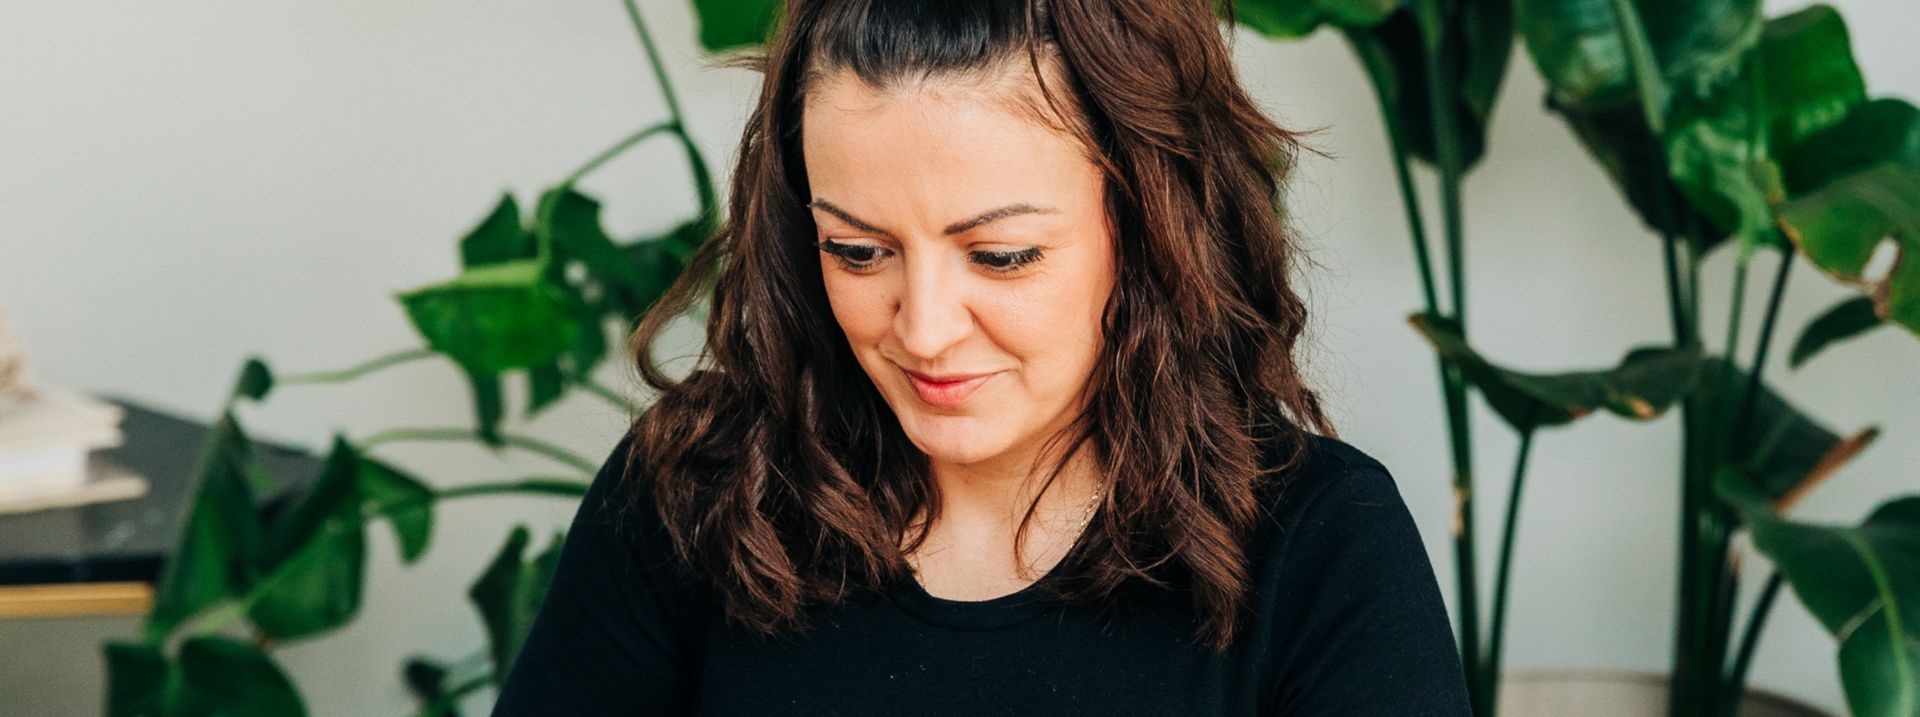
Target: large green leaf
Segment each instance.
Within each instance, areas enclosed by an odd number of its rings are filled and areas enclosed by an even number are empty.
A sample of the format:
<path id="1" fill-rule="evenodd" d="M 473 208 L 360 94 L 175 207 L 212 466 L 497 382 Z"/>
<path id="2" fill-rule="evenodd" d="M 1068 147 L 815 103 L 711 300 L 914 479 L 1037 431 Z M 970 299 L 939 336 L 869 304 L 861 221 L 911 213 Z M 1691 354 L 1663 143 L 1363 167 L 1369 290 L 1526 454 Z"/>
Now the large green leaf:
<path id="1" fill-rule="evenodd" d="M 1514 21 L 1510 0 L 1466 0 L 1444 21 L 1444 43 L 1459 76 L 1454 89 L 1452 127 L 1457 134 L 1463 167 L 1471 168 L 1484 156 L 1492 111 L 1510 59 L 1513 43 Z M 1430 164 L 1439 163 L 1426 66 L 1430 58 L 1415 9 L 1403 8 L 1379 22 L 1353 27 L 1345 34 L 1375 85 L 1390 99 L 1388 111 L 1395 113 L 1410 154 Z"/>
<path id="2" fill-rule="evenodd" d="M 1701 369 L 1701 356 L 1696 348 L 1639 347 L 1630 351 L 1617 366 L 1605 370 L 1542 374 L 1504 369 L 1488 361 L 1465 342 L 1455 320 L 1417 312 L 1408 320 L 1431 343 L 1441 358 L 1459 367 L 1465 377 L 1478 388 L 1491 407 L 1516 431 L 1529 432 L 1544 426 L 1563 425 L 1603 408 L 1623 417 L 1646 421 L 1660 416 L 1691 389 Z"/>
<path id="3" fill-rule="evenodd" d="M 1626 47 L 1610 0 L 1516 0 L 1517 23 L 1524 42 L 1556 101 L 1569 108 L 1583 112 L 1637 101 Z M 1744 53 L 1759 40 L 1762 28 L 1759 0 L 1635 0 L 1630 4 L 1636 9 L 1664 81 L 1681 95 L 1705 95 L 1738 72 Z"/>
<path id="4" fill-rule="evenodd" d="M 416 328 L 432 348 L 445 354 L 471 372 L 489 374 L 528 367 L 552 360 L 563 353 L 578 339 L 580 310 L 560 291 L 544 280 L 546 266 L 538 260 L 517 260 L 469 268 L 453 280 L 398 295 Z"/>
<path id="5" fill-rule="evenodd" d="M 1267 36 L 1284 39 L 1306 37 L 1325 23 L 1352 28 L 1365 28 L 1380 22 L 1404 4 L 1404 0 L 1241 0 L 1232 6 L 1236 22 Z M 1224 18 L 1227 7 L 1225 3 L 1214 3 L 1216 15 Z"/>
<path id="6" fill-rule="evenodd" d="M 433 524 L 433 490 L 413 476 L 363 454 L 358 459 L 360 488 L 367 512 L 385 514 L 395 535 L 402 561 L 409 564 L 416 562 L 424 553 L 430 542 Z"/>
<path id="7" fill-rule="evenodd" d="M 268 525 L 256 572 L 267 577 L 256 588 L 258 595 L 249 608 L 249 618 L 265 635 L 282 640 L 306 637 L 342 626 L 355 616 L 362 603 L 365 568 L 365 537 L 359 514 L 363 500 L 360 456 L 343 436 L 336 436 L 319 475 Z"/>
<path id="8" fill-rule="evenodd" d="M 1839 665 L 1850 711 L 1863 717 L 1907 717 L 1920 713 L 1920 496 L 1903 497 L 1880 506 L 1857 528 L 1786 521 L 1759 495 L 1754 485 L 1734 470 L 1724 470 L 1716 476 L 1715 491 L 1735 509 L 1751 533 L 1756 547 L 1771 558 L 1802 602 L 1839 641 Z"/>
<path id="9" fill-rule="evenodd" d="M 464 268 L 533 258 L 537 253 L 534 238 L 522 227 L 519 209 L 512 195 L 508 193 L 503 195 L 489 215 L 460 241 L 461 260 Z"/>
<path id="10" fill-rule="evenodd" d="M 619 307 L 629 315 L 639 315 L 666 287 L 612 241 L 599 223 L 600 203 L 566 185 L 551 190 L 542 196 L 540 216 L 543 224 L 535 230 L 550 240 L 557 266 L 577 260 Z"/>
<path id="11" fill-rule="evenodd" d="M 1790 154 L 1805 137 L 1835 125 L 1865 99 L 1864 82 L 1854 62 L 1844 21 L 1829 7 L 1815 6 L 1769 22 L 1756 52 L 1749 53 L 1744 71 L 1734 80 L 1699 100 L 1679 99 L 1668 120 L 1666 144 L 1670 172 L 1697 211 L 1711 223 L 1717 235 L 1733 234 L 1741 238 L 1743 254 L 1774 242 L 1773 208 L 1786 198 L 1779 158 Z"/>
<path id="12" fill-rule="evenodd" d="M 529 561 L 523 557 L 530 540 L 530 533 L 524 525 L 516 526 L 490 565 L 469 588 L 469 597 L 480 614 L 487 632 L 495 669 L 495 681 L 502 680 L 507 675 L 540 607 L 563 545 L 564 536 L 556 532 L 546 550 Z"/>
<path id="13" fill-rule="evenodd" d="M 1799 497 L 1851 460 L 1877 438 L 1879 430 L 1871 426 L 1844 438 L 1787 401 L 1763 381 L 1757 387 L 1748 420 L 1735 426 L 1727 452 L 1731 462 L 1770 499 L 1784 508 L 1792 505 Z M 1729 381 L 1728 365 L 1722 357 L 1710 357 L 1704 364 L 1698 387 L 1700 392 L 1699 414 L 1713 420 L 1731 421 L 1744 404 L 1751 373 L 1735 367 Z"/>
<path id="14" fill-rule="evenodd" d="M 1831 345 L 1859 335 L 1885 324 L 1875 312 L 1874 302 L 1869 298 L 1863 296 L 1845 300 L 1837 304 L 1808 324 L 1796 342 L 1789 356 L 1789 367 L 1797 368 L 1818 353 Z"/>
<path id="15" fill-rule="evenodd" d="M 1845 118 L 1830 127 L 1811 133 L 1789 151 L 1782 161 L 1789 192 L 1793 196 L 1799 196 L 1819 189 L 1836 180 L 1871 168 L 1883 162 L 1920 167 L 1920 110 L 1904 100 L 1881 98 L 1855 106 Z"/>
<path id="16" fill-rule="evenodd" d="M 190 638 L 181 647 L 179 667 L 187 691 L 191 692 L 196 703 L 205 705 L 209 715 L 246 715 L 250 717 L 299 717 L 306 714 L 304 703 L 292 681 L 265 653 L 247 643 L 217 635 Z"/>
<path id="17" fill-rule="evenodd" d="M 168 682 L 173 678 L 171 667 L 158 647 L 148 644 L 111 641 L 104 644 L 103 651 L 106 661 L 107 680 L 106 713 L 109 717 L 146 717 L 174 714 L 168 707 Z"/>
<path id="18" fill-rule="evenodd" d="M 1876 304 L 1876 313 L 1920 335 L 1920 166 L 1884 164 L 1838 180 L 1809 195 L 1787 202 L 1779 211 L 1779 225 L 1810 261 L 1838 280 L 1863 287 Z M 1870 260 L 1879 246 L 1891 238 L 1899 251 L 1891 270 L 1884 276 L 1866 276 Z"/>
<path id="19" fill-rule="evenodd" d="M 1759 42 L 1763 27 L 1759 0 L 1634 1 L 1627 3 L 1645 40 L 1645 53 L 1632 53 L 1612 0 L 1516 0 L 1517 22 L 1529 54 L 1549 85 L 1547 105 L 1566 120 L 1589 152 L 1600 162 L 1645 223 L 1663 233 L 1691 238 L 1700 252 L 1725 235 L 1697 236 L 1695 214 L 1668 173 L 1665 125 L 1671 97 L 1690 103 L 1711 95 L 1735 77 L 1748 50 Z M 1636 83 L 1635 56 L 1652 66 L 1644 84 Z M 1642 109 L 1641 94 L 1652 97 L 1652 110 Z M 1659 127 L 1648 121 L 1649 114 L 1659 120 Z"/>
<path id="20" fill-rule="evenodd" d="M 201 454 L 191 506 L 178 551 L 165 562 L 145 632 L 155 642 L 172 632 L 182 621 L 223 600 L 243 594 L 252 583 L 248 559 L 259 543 L 258 504 L 246 476 L 254 461 L 251 443 L 233 414 L 225 411 L 211 428 Z"/>
<path id="21" fill-rule="evenodd" d="M 746 46 L 762 45 L 769 40 L 784 12 L 780 0 L 692 0 L 699 26 L 698 37 L 701 45 L 707 52 L 720 52 Z"/>

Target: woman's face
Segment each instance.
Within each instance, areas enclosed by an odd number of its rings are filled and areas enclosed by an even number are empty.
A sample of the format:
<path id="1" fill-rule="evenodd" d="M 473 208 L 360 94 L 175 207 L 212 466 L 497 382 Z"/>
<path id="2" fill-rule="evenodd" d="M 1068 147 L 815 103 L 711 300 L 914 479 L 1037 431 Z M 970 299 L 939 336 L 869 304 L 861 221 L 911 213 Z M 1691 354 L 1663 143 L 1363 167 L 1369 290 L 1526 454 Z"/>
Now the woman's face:
<path id="1" fill-rule="evenodd" d="M 811 88 L 804 110 L 802 140 L 825 289 L 836 319 L 862 367 L 892 409 L 909 438 L 935 463 L 1023 470 L 1042 442 L 1068 426 L 1081 408 L 1075 397 L 1087 381 L 1101 343 L 1100 320 L 1115 277 L 1112 234 L 1104 209 L 1102 175 L 1073 140 L 1002 106 L 995 95 L 967 86 L 934 80 L 891 95 L 880 94 L 844 71 Z"/>

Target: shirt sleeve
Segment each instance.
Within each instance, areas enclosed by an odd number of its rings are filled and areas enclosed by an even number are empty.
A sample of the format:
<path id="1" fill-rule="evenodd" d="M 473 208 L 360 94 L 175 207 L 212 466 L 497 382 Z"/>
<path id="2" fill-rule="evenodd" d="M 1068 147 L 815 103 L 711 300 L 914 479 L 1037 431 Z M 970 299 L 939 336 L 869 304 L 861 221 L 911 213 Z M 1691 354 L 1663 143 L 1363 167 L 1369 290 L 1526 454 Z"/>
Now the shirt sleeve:
<path id="1" fill-rule="evenodd" d="M 1390 474 L 1376 463 L 1357 464 L 1315 496 L 1302 515 L 1282 566 L 1283 585 L 1292 585 L 1299 604 L 1287 612 L 1295 618 L 1280 624 L 1277 644 L 1295 646 L 1275 664 L 1278 714 L 1308 716 L 1468 717 L 1470 709 L 1461 662 L 1435 575 L 1417 528 Z"/>
<path id="2" fill-rule="evenodd" d="M 626 468 L 632 434 L 619 442 L 591 482 L 566 535 L 550 584 L 523 644 L 501 688 L 491 715 L 498 717 L 628 714 L 680 714 L 687 711 L 690 695 L 687 637 L 691 620 L 684 600 L 675 598 L 684 585 L 654 509 L 649 488 Z M 622 510 L 632 490 L 639 490 L 632 507 Z"/>

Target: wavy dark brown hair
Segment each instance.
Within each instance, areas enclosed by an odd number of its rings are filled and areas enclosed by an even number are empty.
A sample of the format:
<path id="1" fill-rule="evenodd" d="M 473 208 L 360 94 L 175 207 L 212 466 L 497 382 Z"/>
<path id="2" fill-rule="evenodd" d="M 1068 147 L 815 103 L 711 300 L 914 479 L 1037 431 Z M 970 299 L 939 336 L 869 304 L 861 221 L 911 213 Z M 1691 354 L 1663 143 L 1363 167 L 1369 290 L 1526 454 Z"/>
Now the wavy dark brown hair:
<path id="1" fill-rule="evenodd" d="M 761 72 L 762 90 L 740 140 L 725 219 L 636 329 L 630 344 L 643 380 L 658 391 L 657 401 L 635 420 L 629 466 L 648 479 L 675 551 L 711 583 L 730 621 L 767 633 L 807 629 L 806 611 L 914 578 L 904 558 L 923 540 L 940 500 L 926 457 L 912 444 L 856 359 L 830 310 L 820 272 L 799 130 L 805 91 L 825 75 L 848 71 L 877 89 L 926 80 L 980 81 L 1027 62 L 1039 96 L 1104 173 L 1118 275 L 1103 315 L 1104 343 L 1083 394 L 1085 408 L 1071 427 L 1048 484 L 1075 451 L 1086 446 L 1111 487 L 1092 524 L 1037 589 L 1069 603 L 1097 602 L 1128 581 L 1189 591 L 1199 620 L 1195 639 L 1224 650 L 1244 620 L 1248 544 L 1260 513 L 1256 490 L 1300 463 L 1311 432 L 1336 435 L 1315 393 L 1305 385 L 1293 351 L 1309 317 L 1288 276 L 1297 251 L 1282 209 L 1283 179 L 1301 146 L 1298 136 L 1269 120 L 1238 84 L 1220 17 L 1232 28 L 1232 6 L 1187 0 L 793 0 L 764 47 L 716 62 Z M 710 292 L 704 350 L 684 380 L 669 376 L 653 355 L 664 331 Z M 1035 509 L 1030 504 L 1019 531 L 1024 536 Z"/>

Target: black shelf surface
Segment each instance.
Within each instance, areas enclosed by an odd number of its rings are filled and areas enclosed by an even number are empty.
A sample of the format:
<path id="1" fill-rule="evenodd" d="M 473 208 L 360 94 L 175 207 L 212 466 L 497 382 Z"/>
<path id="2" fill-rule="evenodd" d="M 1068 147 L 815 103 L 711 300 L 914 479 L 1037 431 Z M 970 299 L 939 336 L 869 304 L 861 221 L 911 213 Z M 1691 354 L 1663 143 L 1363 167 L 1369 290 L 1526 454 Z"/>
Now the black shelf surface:
<path id="1" fill-rule="evenodd" d="M 142 475 L 148 482 L 147 494 L 133 499 L 14 514 L 0 514 L 0 585 L 47 584 L 130 581 L 155 582 L 167 557 L 173 552 L 189 513 L 198 462 L 210 424 L 157 410 L 119 397 L 105 396 L 101 398 L 126 410 L 121 427 L 125 440 L 121 446 L 95 451 L 91 458 L 114 462 Z M 287 494 L 290 487 L 306 482 L 318 473 L 322 460 L 303 449 L 253 439 L 258 463 L 277 483 L 276 490 L 261 498 L 271 510 L 274 500 Z"/>

